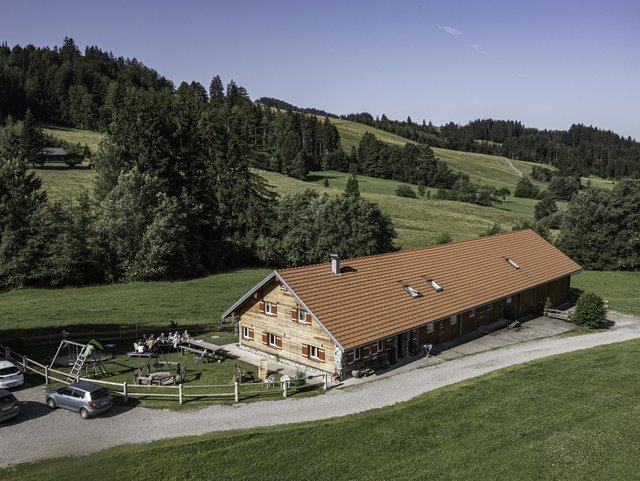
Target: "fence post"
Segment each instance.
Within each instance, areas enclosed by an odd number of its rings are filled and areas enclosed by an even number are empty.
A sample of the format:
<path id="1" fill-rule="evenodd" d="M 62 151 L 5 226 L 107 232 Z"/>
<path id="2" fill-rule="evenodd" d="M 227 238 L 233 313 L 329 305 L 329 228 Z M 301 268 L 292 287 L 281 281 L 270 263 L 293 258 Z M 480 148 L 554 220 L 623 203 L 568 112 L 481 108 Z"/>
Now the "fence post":
<path id="1" fill-rule="evenodd" d="M 183 402 L 183 386 L 181 382 L 178 387 L 179 387 L 179 404 L 182 404 Z"/>
<path id="2" fill-rule="evenodd" d="M 286 381 L 282 382 L 283 394 L 283 396 L 286 400 L 287 396 L 287 390 L 288 382 L 285 380 Z"/>
<path id="3" fill-rule="evenodd" d="M 5 349 L 5 357 L 8 361 L 10 359 L 11 355 L 11 350 L 9 346 L 5 346 L 4 351 Z"/>
<path id="4" fill-rule="evenodd" d="M 239 402 L 239 384 L 237 380 L 234 383 L 234 398 L 236 403 Z"/>
<path id="5" fill-rule="evenodd" d="M 47 364 L 44 369 L 45 380 L 45 384 L 49 384 L 49 367 Z"/>
<path id="6" fill-rule="evenodd" d="M 23 367 L 23 372 L 26 372 L 28 364 L 28 359 L 27 355 L 23 355 L 22 363 Z"/>
<path id="7" fill-rule="evenodd" d="M 323 390 L 325 390 L 325 392 L 328 388 L 328 373 L 324 373 L 323 378 Z"/>
<path id="8" fill-rule="evenodd" d="M 128 385 L 126 381 L 124 382 L 123 383 L 123 394 L 124 402 L 127 403 L 128 401 Z"/>

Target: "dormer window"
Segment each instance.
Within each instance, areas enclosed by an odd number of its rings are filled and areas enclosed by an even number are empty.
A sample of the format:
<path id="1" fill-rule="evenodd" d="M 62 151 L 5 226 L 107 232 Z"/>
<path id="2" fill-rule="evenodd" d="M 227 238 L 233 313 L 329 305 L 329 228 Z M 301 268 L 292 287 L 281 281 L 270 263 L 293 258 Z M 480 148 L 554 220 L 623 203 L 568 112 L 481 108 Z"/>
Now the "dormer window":
<path id="1" fill-rule="evenodd" d="M 408 284 L 404 284 L 402 287 L 411 297 L 416 298 L 422 297 L 422 295 L 419 291 Z"/>
<path id="2" fill-rule="evenodd" d="M 439 284 L 433 279 L 427 279 L 426 281 L 429 286 L 433 288 L 436 292 L 440 292 L 443 291 L 443 287 Z"/>
<path id="3" fill-rule="evenodd" d="M 520 267 L 516 262 L 509 258 L 505 258 L 505 259 L 508 263 L 510 265 L 514 268 L 516 269 L 520 269 Z"/>

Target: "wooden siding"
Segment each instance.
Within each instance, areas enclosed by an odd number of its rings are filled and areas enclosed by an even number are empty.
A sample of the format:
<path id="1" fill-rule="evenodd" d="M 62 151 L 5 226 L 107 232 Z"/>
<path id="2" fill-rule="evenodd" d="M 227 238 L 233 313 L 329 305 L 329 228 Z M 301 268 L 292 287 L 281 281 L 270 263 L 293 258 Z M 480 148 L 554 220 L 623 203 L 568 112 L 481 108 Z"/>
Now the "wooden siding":
<path id="1" fill-rule="evenodd" d="M 293 310 L 300 307 L 295 298 L 289 291 L 283 290 L 277 280 L 274 280 L 245 302 L 240 313 L 240 343 L 245 346 L 301 364 L 330 373 L 334 373 L 334 344 L 322 327 L 308 316 L 304 322 L 293 321 Z M 309 348 L 303 350 L 303 346 L 314 346 L 324 351 L 324 361 L 309 359 Z M 272 347 L 263 343 L 264 335 L 273 334 L 281 338 L 281 348 Z M 264 302 L 270 302 L 277 306 L 277 315 L 273 316 L 260 312 L 260 305 Z M 253 329 L 254 335 L 252 340 L 244 339 L 242 326 Z"/>

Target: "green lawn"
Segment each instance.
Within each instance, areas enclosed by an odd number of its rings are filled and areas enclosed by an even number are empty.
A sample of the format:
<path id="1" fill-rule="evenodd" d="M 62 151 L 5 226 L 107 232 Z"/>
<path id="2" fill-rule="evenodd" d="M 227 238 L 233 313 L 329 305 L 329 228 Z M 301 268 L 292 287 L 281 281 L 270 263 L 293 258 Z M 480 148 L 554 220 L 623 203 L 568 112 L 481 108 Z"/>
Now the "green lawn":
<path id="1" fill-rule="evenodd" d="M 335 480 L 371 479 L 392 480 L 434 479 L 443 480 L 581 480 L 589 479 L 618 480 L 637 479 L 640 468 L 640 424 L 633 421 L 640 411 L 640 372 L 635 368 L 640 361 L 640 341 L 632 341 L 558 356 L 506 369 L 429 393 L 408 402 L 369 412 L 325 421 L 167 440 L 141 445 L 126 445 L 88 456 L 46 461 L 12 468 L 0 473 L 12 480 L 66 480 L 72 472 L 103 480 L 202 479 L 214 475 L 218 479 L 271 480 L 325 479 L 328 475 Z M 160 460 L 154 463 L 142 460 Z"/>
<path id="2" fill-rule="evenodd" d="M 578 275 L 572 277 L 572 286 L 587 291 L 592 291 L 598 294 L 608 301 L 611 309 L 640 315 L 640 272 L 608 272 L 586 271 Z"/>
<path id="3" fill-rule="evenodd" d="M 227 358 L 220 362 L 213 361 L 205 363 L 196 359 L 194 353 L 187 352 L 183 355 L 179 352 L 169 352 L 150 359 L 146 358 L 129 357 L 125 354 L 132 349 L 134 338 L 118 342 L 108 350 L 115 357 L 102 363 L 108 375 L 100 372 L 96 379 L 109 382 L 122 383 L 127 381 L 131 393 L 151 393 L 178 394 L 176 387 L 148 387 L 135 385 L 135 370 L 140 369 L 147 373 L 149 365 L 152 372 L 166 371 L 176 374 L 178 363 L 186 369 L 186 376 L 184 380 L 185 394 L 218 394 L 223 396 L 212 398 L 185 397 L 181 406 L 176 398 L 166 398 L 135 396 L 130 396 L 129 405 L 143 405 L 151 408 L 188 409 L 218 402 L 233 403 L 233 376 L 237 371 L 236 367 L 245 372 L 246 382 L 259 382 L 257 366 L 238 359 Z M 261 390 L 261 386 L 247 384 L 240 391 L 240 401 L 269 398 L 282 399 L 282 393 L 280 389 Z M 42 347 L 21 347 L 18 352 L 37 362 L 47 365 L 57 349 L 57 345 Z M 219 345 L 237 342 L 238 336 L 230 332 L 209 332 L 197 334 L 198 338 Z M 291 396 L 306 396 L 320 393 L 316 386 L 305 386 L 290 391 Z M 30 381 L 36 385 L 43 385 L 43 378 L 30 373 Z M 53 366 L 56 370 L 68 373 L 71 367 Z M 243 391 L 256 391 L 261 391 L 258 397 L 254 393 L 242 395 Z M 48 389 L 63 386 L 58 382 L 52 382 Z M 276 380 L 280 379 L 280 372 L 270 371 L 269 374 L 274 374 Z M 82 376 L 93 377 L 93 372 L 83 372 Z M 50 373 L 54 377 L 62 377 L 56 373 Z M 124 402 L 120 397 L 117 402 Z"/>
<path id="4" fill-rule="evenodd" d="M 171 322 L 183 324 L 215 324 L 222 312 L 250 288 L 267 275 L 269 269 L 245 269 L 182 282 L 146 282 L 77 288 L 16 290 L 0 294 L 0 318 L 3 331 L 16 330 L 31 331 L 40 328 L 49 328 L 55 330 L 60 327 L 102 325 L 140 325 L 166 326 Z"/>

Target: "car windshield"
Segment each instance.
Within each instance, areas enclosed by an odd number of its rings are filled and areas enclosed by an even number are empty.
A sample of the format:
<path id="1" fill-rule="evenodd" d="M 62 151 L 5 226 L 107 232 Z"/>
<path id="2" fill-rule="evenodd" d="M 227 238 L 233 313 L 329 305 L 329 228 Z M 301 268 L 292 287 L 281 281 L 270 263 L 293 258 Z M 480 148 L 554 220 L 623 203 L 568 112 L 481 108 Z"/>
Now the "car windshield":
<path id="1" fill-rule="evenodd" d="M 0 369 L 0 376 L 5 376 L 19 373 L 19 370 L 14 366 L 9 366 L 11 367 L 1 368 Z"/>
<path id="2" fill-rule="evenodd" d="M 9 394 L 2 397 L 0 397 L 0 405 L 9 404 L 15 401 L 15 397 L 11 394 Z"/>
<path id="3" fill-rule="evenodd" d="M 105 389 L 100 389 L 100 390 L 92 392 L 91 394 L 91 398 L 92 400 L 96 400 L 105 398 L 109 396 L 109 392 Z"/>

